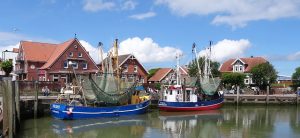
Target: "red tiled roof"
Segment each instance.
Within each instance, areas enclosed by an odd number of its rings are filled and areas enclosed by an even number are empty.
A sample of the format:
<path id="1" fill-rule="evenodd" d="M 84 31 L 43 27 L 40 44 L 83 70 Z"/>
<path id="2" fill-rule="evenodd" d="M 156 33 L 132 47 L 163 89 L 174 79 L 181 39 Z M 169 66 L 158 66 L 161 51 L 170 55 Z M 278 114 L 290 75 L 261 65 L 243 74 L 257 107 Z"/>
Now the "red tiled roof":
<path id="1" fill-rule="evenodd" d="M 53 52 L 56 48 L 57 44 L 42 43 L 38 42 L 22 41 L 21 40 L 20 44 L 23 51 L 25 60 L 32 61 L 42 62 L 46 62 L 49 58 Z"/>
<path id="2" fill-rule="evenodd" d="M 259 64 L 265 63 L 268 61 L 262 57 L 251 57 L 249 58 L 239 58 L 239 60 L 240 60 L 246 64 L 245 72 L 250 72 L 253 67 Z M 230 59 L 226 61 L 221 65 L 220 70 L 220 72 L 232 72 L 233 70 L 232 66 L 233 62 L 234 62 L 238 59 Z"/>
<path id="3" fill-rule="evenodd" d="M 71 39 L 61 44 L 57 44 L 57 47 L 56 48 L 51 55 L 48 60 L 47 63 L 42 66 L 41 69 L 46 69 L 50 67 L 64 52 L 76 39 Z"/>
<path id="4" fill-rule="evenodd" d="M 169 68 L 162 68 L 158 70 L 148 81 L 160 81 L 173 69 Z"/>

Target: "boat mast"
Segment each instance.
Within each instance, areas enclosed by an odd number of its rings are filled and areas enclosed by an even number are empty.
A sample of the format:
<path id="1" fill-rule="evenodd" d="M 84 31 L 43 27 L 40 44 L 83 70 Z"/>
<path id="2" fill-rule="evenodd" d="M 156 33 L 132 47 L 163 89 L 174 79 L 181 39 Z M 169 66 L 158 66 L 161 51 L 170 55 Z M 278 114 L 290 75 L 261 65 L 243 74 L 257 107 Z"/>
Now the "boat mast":
<path id="1" fill-rule="evenodd" d="M 196 61 L 199 75 L 200 82 L 201 81 L 201 77 L 202 75 L 199 62 L 198 59 L 198 55 L 196 49 L 196 45 L 197 44 L 193 43 L 192 49 L 192 53 L 193 51 L 195 55 L 196 60 L 195 58 Z"/>
<path id="2" fill-rule="evenodd" d="M 177 60 L 176 69 L 176 83 L 177 85 L 181 85 L 180 74 L 180 65 L 179 67 L 180 60 L 180 56 L 182 56 L 178 53 L 176 53 L 176 62 Z"/>
<path id="3" fill-rule="evenodd" d="M 104 43 L 100 42 L 98 44 L 100 56 L 101 63 L 101 67 L 103 74 L 104 72 L 104 66 L 103 53 L 103 44 Z"/>
<path id="4" fill-rule="evenodd" d="M 120 72 L 119 67 L 118 63 L 119 65 L 118 60 L 118 39 L 115 39 L 114 47 L 113 52 L 114 52 L 113 55 L 114 63 L 113 63 L 115 67 L 116 71 L 116 75 L 118 79 L 119 78 Z"/>

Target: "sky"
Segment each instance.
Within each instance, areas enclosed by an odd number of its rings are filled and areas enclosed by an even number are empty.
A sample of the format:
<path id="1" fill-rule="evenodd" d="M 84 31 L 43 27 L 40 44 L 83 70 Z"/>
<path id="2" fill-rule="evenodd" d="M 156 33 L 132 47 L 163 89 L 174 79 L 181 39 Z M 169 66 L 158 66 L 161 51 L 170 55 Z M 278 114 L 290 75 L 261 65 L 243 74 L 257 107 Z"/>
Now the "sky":
<path id="1" fill-rule="evenodd" d="M 192 53 L 192 45 L 194 42 L 200 55 L 205 55 L 205 50 L 209 45 L 209 41 L 213 41 L 212 50 L 212 59 L 221 63 L 231 58 L 237 58 L 255 56 L 260 56 L 265 58 L 272 64 L 273 64 L 279 75 L 286 75 L 291 76 L 296 67 L 300 67 L 300 47 L 299 43 L 300 33 L 300 0 L 294 0 L 177 0 L 67 0 L 32 0 L 28 1 L 20 0 L 1 0 L 0 5 L 0 50 L 10 50 L 14 47 L 18 47 L 21 40 L 34 41 L 52 43 L 61 43 L 76 37 L 89 52 L 97 64 L 100 60 L 97 51 L 97 46 L 100 41 L 104 44 L 104 51 L 108 51 L 111 47 L 115 38 L 119 40 L 119 49 L 121 54 L 134 54 L 143 65 L 148 69 L 160 67 L 174 67 L 176 63 L 175 57 L 176 53 L 182 54 L 181 60 L 181 64 L 187 64 L 195 57 Z"/>

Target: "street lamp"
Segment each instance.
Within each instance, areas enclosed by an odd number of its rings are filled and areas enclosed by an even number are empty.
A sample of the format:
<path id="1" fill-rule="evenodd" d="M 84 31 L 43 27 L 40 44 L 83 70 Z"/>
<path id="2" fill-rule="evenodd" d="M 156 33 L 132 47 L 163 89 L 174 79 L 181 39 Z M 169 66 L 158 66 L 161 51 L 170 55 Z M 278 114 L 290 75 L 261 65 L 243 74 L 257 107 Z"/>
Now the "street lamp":
<path id="1" fill-rule="evenodd" d="M 2 58 L 3 62 L 5 59 L 5 53 L 8 52 L 12 52 L 14 51 L 5 50 L 3 51 L 2 52 Z"/>

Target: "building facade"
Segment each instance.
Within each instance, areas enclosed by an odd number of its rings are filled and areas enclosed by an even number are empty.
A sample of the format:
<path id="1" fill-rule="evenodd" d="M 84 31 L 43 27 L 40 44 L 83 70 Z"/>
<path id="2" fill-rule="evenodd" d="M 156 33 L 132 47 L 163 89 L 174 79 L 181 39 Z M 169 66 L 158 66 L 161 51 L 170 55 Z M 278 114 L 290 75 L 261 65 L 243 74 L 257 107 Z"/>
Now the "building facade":
<path id="1" fill-rule="evenodd" d="M 148 72 L 144 67 L 138 60 L 134 55 L 130 54 L 125 54 L 127 55 L 119 55 L 118 58 L 118 63 L 121 74 L 121 79 L 125 80 L 125 79 L 131 82 L 138 80 L 140 84 L 141 83 L 147 83 L 148 80 L 147 75 L 148 77 Z M 103 72 L 102 65 L 102 63 L 101 62 L 98 66 L 100 70 L 100 72 Z M 104 59 L 104 62 L 108 60 L 106 59 Z"/>
<path id="2" fill-rule="evenodd" d="M 252 57 L 248 58 L 244 58 L 230 59 L 224 62 L 220 67 L 219 71 L 222 73 L 232 73 L 236 72 L 239 73 L 243 73 L 247 76 L 246 77 L 244 80 L 244 84 L 248 85 L 255 84 L 253 81 L 251 76 L 252 76 L 250 72 L 253 67 L 260 64 L 268 62 L 267 60 L 262 57 Z"/>
<path id="3" fill-rule="evenodd" d="M 71 76 L 74 75 L 74 72 L 79 75 L 81 75 L 98 72 L 98 68 L 93 60 L 85 49 L 76 38 L 75 39 L 71 39 L 63 43 L 59 44 L 54 44 L 37 42 L 21 41 L 18 52 L 19 51 L 16 62 L 16 68 L 15 73 L 18 74 L 18 80 L 28 80 L 51 81 L 57 81 L 70 82 Z"/>
<path id="4" fill-rule="evenodd" d="M 170 84 L 176 84 L 177 79 L 176 78 L 176 74 L 174 69 L 170 68 L 160 68 L 148 81 L 149 83 L 153 83 Z M 188 69 L 185 67 L 180 66 L 179 68 L 180 74 L 181 81 L 182 80 L 184 80 L 188 78 L 189 77 L 188 73 Z"/>

